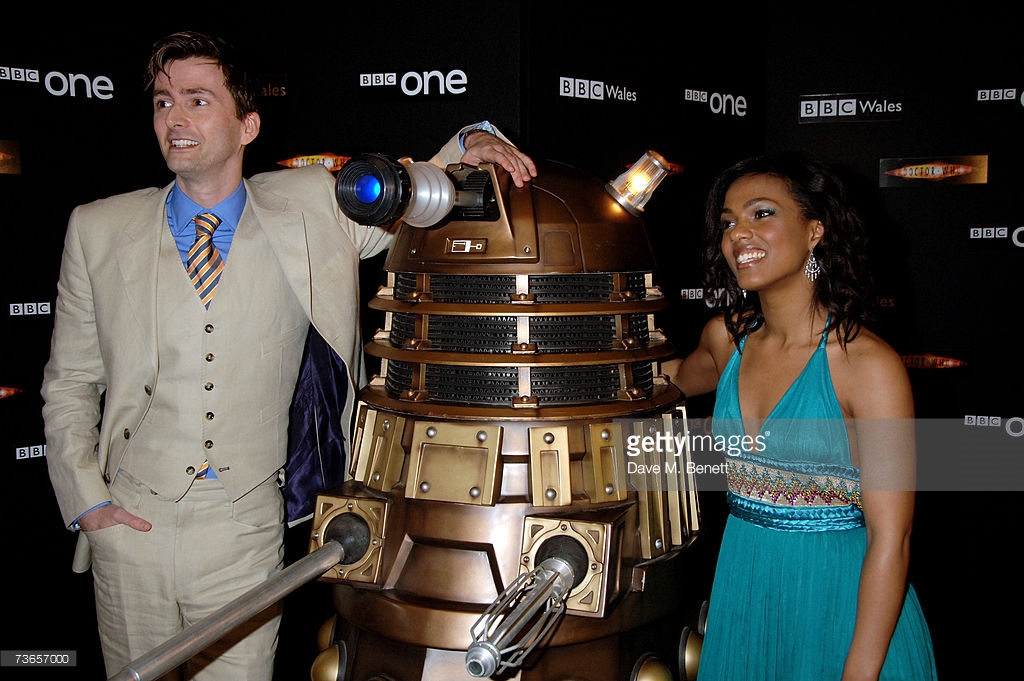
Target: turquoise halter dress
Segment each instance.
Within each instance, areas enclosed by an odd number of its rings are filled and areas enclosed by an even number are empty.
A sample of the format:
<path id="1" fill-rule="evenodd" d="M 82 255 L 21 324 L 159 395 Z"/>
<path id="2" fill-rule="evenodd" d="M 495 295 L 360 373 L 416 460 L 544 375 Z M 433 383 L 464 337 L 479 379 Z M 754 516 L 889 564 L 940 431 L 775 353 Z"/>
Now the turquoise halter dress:
<path id="1" fill-rule="evenodd" d="M 699 667 L 699 681 L 839 681 L 853 634 L 860 575 L 866 548 L 866 531 L 860 503 L 859 469 L 852 465 L 845 421 L 832 384 L 824 334 L 818 348 L 756 433 L 745 433 L 741 418 L 737 381 L 745 337 L 731 357 L 719 381 L 712 424 L 714 434 L 734 443 L 747 442 L 726 455 L 729 510 L 710 597 L 705 637 Z M 929 631 L 914 590 L 910 587 L 879 679 L 886 680 L 936 680 L 934 655 Z"/>

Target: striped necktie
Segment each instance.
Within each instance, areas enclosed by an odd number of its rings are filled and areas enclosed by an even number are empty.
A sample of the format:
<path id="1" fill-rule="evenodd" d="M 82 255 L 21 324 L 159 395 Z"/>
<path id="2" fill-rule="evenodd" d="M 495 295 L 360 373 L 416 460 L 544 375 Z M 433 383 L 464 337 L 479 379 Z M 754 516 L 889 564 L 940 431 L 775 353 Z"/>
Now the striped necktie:
<path id="1" fill-rule="evenodd" d="M 222 272 L 224 268 L 224 263 L 219 251 L 213 243 L 213 233 L 220 223 L 220 219 L 211 213 L 201 213 L 194 218 L 196 230 L 196 240 L 190 249 L 187 258 L 186 265 L 187 271 L 204 305 L 208 308 L 214 294 Z"/>

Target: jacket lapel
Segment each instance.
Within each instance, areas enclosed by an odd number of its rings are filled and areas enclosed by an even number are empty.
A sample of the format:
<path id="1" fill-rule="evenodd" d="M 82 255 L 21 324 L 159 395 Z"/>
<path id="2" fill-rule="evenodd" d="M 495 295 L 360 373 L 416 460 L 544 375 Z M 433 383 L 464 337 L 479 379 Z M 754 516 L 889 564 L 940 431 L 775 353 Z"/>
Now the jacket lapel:
<path id="1" fill-rule="evenodd" d="M 309 272 L 309 251 L 301 212 L 288 207 L 289 201 L 280 195 L 261 191 L 246 180 L 247 202 L 238 226 L 238 231 L 255 228 L 261 230 L 272 247 L 282 269 L 296 295 L 309 314 L 311 307 L 311 290 Z"/>
<path id="2" fill-rule="evenodd" d="M 145 340 L 141 347 L 155 347 L 154 340 L 157 332 L 157 276 L 160 250 L 162 245 L 169 236 L 169 229 L 165 214 L 165 199 L 172 185 L 156 193 L 153 200 L 145 202 L 139 212 L 127 218 L 120 235 L 115 235 L 117 256 L 122 288 L 127 299 L 126 314 L 136 323 L 138 331 Z M 159 230 L 158 238 L 153 238 L 153 230 Z"/>

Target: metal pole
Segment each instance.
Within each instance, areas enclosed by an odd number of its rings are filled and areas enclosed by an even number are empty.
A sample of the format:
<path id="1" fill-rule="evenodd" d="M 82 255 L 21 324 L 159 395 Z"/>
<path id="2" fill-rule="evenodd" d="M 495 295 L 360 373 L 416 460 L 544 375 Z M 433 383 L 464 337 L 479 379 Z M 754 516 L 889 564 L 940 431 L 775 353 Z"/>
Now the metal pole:
<path id="1" fill-rule="evenodd" d="M 187 628 L 148 653 L 133 661 L 107 681 L 147 681 L 154 680 L 176 667 L 210 645 L 235 628 L 301 586 L 324 574 L 331 567 L 341 562 L 344 557 L 344 549 L 339 541 L 332 540 L 224 606 L 205 619 Z"/>

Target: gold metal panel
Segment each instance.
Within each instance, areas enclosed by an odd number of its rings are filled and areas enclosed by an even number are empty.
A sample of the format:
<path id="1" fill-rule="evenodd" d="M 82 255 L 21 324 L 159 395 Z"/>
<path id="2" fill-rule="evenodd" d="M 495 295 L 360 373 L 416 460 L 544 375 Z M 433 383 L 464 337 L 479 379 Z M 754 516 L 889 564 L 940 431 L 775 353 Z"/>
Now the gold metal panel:
<path id="1" fill-rule="evenodd" d="M 547 539 L 558 536 L 567 536 L 576 540 L 586 550 L 588 574 L 582 576 L 582 580 L 571 590 L 566 599 L 566 610 L 578 614 L 602 616 L 608 600 L 607 568 L 613 529 L 608 523 L 552 517 L 529 516 L 524 519 L 523 548 L 520 563 L 520 573 L 526 573 L 536 568 L 538 551 Z"/>
<path id="2" fill-rule="evenodd" d="M 369 529 L 369 546 L 364 555 L 352 563 L 338 563 L 318 579 L 327 582 L 348 582 L 377 583 L 381 576 L 382 557 L 388 520 L 389 503 L 384 499 L 333 496 L 335 495 L 318 495 L 313 517 L 310 544 L 310 553 L 324 546 L 326 531 L 331 522 L 345 514 L 353 514 L 365 521 Z"/>
<path id="3" fill-rule="evenodd" d="M 453 602 L 487 604 L 494 600 L 498 595 L 494 569 L 494 548 L 486 545 L 458 545 L 454 542 L 425 543 L 416 541 L 406 536 L 396 566 L 402 569 L 390 570 L 385 586 L 401 593 L 416 594 L 418 598 L 430 599 L 436 602 Z"/>
<path id="4" fill-rule="evenodd" d="M 446 170 L 452 177 L 461 182 L 469 173 L 485 170 L 489 173 L 492 185 L 504 200 L 497 201 L 499 215 L 496 220 L 451 220 L 428 229 L 399 229 L 396 240 L 389 252 L 387 267 L 391 270 L 417 271 L 429 266 L 434 272 L 443 271 L 444 265 L 468 273 L 478 273 L 477 266 L 488 263 L 507 268 L 513 263 L 532 265 L 537 262 L 538 246 L 538 231 L 532 208 L 533 187 L 515 188 L 507 172 L 491 163 L 485 162 L 476 167 L 451 164 Z M 510 209 L 518 217 L 510 221 Z"/>
<path id="5" fill-rule="evenodd" d="M 567 426 L 543 426 L 529 428 L 529 469 L 531 502 L 535 506 L 552 507 L 569 505 L 572 501 L 571 494 L 571 475 L 569 465 L 569 435 Z"/>
<path id="6" fill-rule="evenodd" d="M 678 471 L 678 478 L 674 481 L 676 486 L 670 486 L 670 490 L 678 490 L 679 520 L 674 519 L 670 513 L 670 521 L 680 526 L 680 544 L 700 531 L 700 506 L 697 494 L 697 485 L 696 474 L 689 464 L 693 462 L 693 452 L 691 443 L 689 422 L 686 417 L 686 405 L 676 405 L 677 418 L 673 419 L 671 414 L 665 415 L 667 431 L 672 432 L 678 427 L 681 431 L 676 438 L 686 442 L 686 447 L 680 458 L 683 459 Z M 673 529 L 673 542 L 676 543 L 677 532 Z"/>
<path id="7" fill-rule="evenodd" d="M 402 416 L 369 408 L 361 402 L 358 412 L 354 442 L 356 455 L 353 461 L 351 470 L 353 478 L 376 490 L 388 491 L 400 480 L 405 456 L 405 452 L 401 444 L 406 419 Z"/>
<path id="8" fill-rule="evenodd" d="M 626 460 L 620 424 L 615 422 L 605 423 L 592 423 L 587 425 L 588 440 L 586 453 L 582 461 L 584 489 L 592 502 L 597 503 L 626 500 L 627 494 Z"/>
<path id="9" fill-rule="evenodd" d="M 494 425 L 472 425 L 443 422 L 418 421 L 414 424 L 406 496 L 408 498 L 493 506 L 500 491 L 501 481 L 501 446 L 503 427 Z"/>
<path id="10" fill-rule="evenodd" d="M 674 479 L 669 482 L 669 520 L 672 527 L 672 543 L 678 546 L 700 530 L 700 514 L 695 472 L 689 466 L 693 460 L 691 443 L 685 404 L 676 406 L 677 417 L 673 418 L 671 414 L 664 414 L 666 432 L 674 436 L 675 441 L 685 441 L 685 450 L 679 454 L 681 460 Z M 682 430 L 679 434 L 675 432 L 677 426 Z"/>
<path id="11" fill-rule="evenodd" d="M 667 552 L 669 545 L 667 538 L 668 526 L 667 491 L 665 481 L 665 462 L 659 452 L 646 452 L 640 447 L 637 455 L 630 459 L 636 466 L 638 471 L 630 474 L 638 491 L 638 511 L 641 555 L 645 559 L 657 557 Z M 633 424 L 634 434 L 642 438 L 651 436 L 652 420 L 640 420 Z"/>

